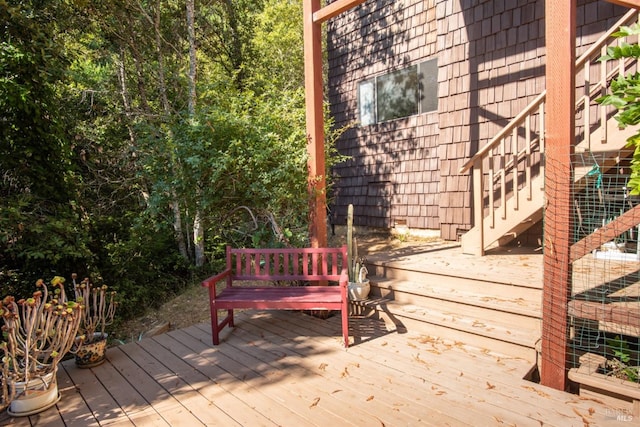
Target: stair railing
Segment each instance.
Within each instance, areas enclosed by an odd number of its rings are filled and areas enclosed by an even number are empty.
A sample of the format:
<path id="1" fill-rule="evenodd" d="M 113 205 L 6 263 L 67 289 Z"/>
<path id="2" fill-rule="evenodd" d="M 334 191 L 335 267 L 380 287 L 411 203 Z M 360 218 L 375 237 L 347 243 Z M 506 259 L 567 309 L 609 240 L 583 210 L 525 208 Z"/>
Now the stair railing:
<path id="1" fill-rule="evenodd" d="M 507 222 L 510 209 L 516 210 L 520 209 L 519 197 L 525 197 L 530 201 L 534 191 L 543 191 L 543 188 L 534 188 L 534 177 L 539 176 L 544 177 L 544 112 L 546 97 L 546 89 L 534 99 L 481 149 L 463 165 L 458 173 L 463 174 L 473 168 L 473 215 L 474 227 L 479 227 L 476 242 L 471 243 L 471 248 L 463 248 L 466 252 L 483 255 L 486 248 L 496 240 L 485 241 L 485 227 L 493 228 L 497 227 L 498 221 Z M 617 75 L 624 74 L 630 62 L 624 60 L 618 61 L 597 62 L 598 58 L 606 53 L 608 47 L 621 41 L 612 35 L 622 26 L 638 22 L 638 10 L 632 9 L 627 13 L 580 56 L 576 61 L 576 84 L 581 92 L 576 101 L 576 120 L 577 134 L 582 142 L 575 142 L 586 145 L 585 149 L 590 149 L 594 130 L 599 130 L 601 145 L 607 142 L 607 120 L 611 115 L 612 109 L 596 104 L 595 100 L 607 91 L 607 82 Z M 512 199 L 508 209 L 507 199 Z M 595 82 L 591 81 L 594 74 Z"/>

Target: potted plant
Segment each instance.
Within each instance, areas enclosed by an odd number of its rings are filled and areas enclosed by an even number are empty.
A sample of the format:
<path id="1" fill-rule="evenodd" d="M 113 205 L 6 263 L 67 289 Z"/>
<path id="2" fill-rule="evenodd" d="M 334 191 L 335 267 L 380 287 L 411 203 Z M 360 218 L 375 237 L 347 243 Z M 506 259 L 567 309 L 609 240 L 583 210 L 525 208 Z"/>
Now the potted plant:
<path id="1" fill-rule="evenodd" d="M 348 205 L 347 222 L 347 257 L 349 281 L 348 286 L 348 295 L 350 300 L 355 301 L 366 300 L 370 291 L 370 283 L 366 276 L 368 273 L 365 263 L 366 259 L 358 257 L 357 248 L 357 241 L 353 234 L 353 205 Z"/>
<path id="2" fill-rule="evenodd" d="M 56 288 L 53 295 L 49 294 L 48 289 L 43 280 L 38 280 L 36 286 L 43 289 L 35 291 L 32 297 L 18 301 L 12 296 L 5 297 L 0 304 L 0 317 L 3 323 L 2 328 L 3 336 L 2 351 L 4 355 L 2 360 L 3 392 L 4 403 L 8 403 L 9 415 L 20 416 L 30 415 L 44 410 L 55 404 L 60 398 L 57 385 L 56 376 L 59 362 L 73 347 L 82 316 L 83 306 L 73 301 L 67 301 L 62 277 L 56 276 L 50 283 Z"/>
<path id="3" fill-rule="evenodd" d="M 77 274 L 73 273 L 72 278 L 76 300 L 84 305 L 85 309 L 80 327 L 79 338 L 84 342 L 75 353 L 75 359 L 77 367 L 86 368 L 93 367 L 101 364 L 105 361 L 107 338 L 106 327 L 113 323 L 117 304 L 114 291 L 109 291 L 107 285 L 94 286 L 87 277 L 77 284 Z"/>
<path id="4" fill-rule="evenodd" d="M 9 374 L 8 368 L 9 364 L 4 362 L 7 360 L 7 346 L 5 341 L 0 344 L 0 350 L 1 354 L 0 359 L 2 362 L 0 366 L 0 411 L 4 411 L 10 403 L 9 394 L 8 380 Z"/>

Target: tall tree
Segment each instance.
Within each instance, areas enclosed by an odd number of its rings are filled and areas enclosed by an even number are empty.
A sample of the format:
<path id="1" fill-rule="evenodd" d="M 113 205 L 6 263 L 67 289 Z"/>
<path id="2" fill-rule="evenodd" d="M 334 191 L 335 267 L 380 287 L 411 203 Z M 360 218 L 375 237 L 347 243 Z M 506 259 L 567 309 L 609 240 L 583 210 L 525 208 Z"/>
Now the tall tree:
<path id="1" fill-rule="evenodd" d="M 67 264 L 90 255 L 81 241 L 82 232 L 77 211 L 72 202 L 76 189 L 72 158 L 71 128 L 74 118 L 64 87 L 70 62 L 69 54 L 61 41 L 68 25 L 72 25 L 73 14 L 67 2 L 26 1 L 0 1 L 0 119 L 0 217 L 0 267 L 7 266 L 19 271 L 51 269 L 54 265 Z"/>

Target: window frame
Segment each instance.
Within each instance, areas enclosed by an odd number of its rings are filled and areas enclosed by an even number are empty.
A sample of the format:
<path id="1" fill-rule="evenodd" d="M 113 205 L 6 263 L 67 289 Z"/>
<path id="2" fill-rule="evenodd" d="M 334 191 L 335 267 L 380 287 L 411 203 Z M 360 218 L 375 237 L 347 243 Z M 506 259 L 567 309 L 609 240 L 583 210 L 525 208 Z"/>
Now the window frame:
<path id="1" fill-rule="evenodd" d="M 367 126 L 426 113 L 438 111 L 438 75 L 437 58 L 432 58 L 422 62 L 388 72 L 384 74 L 360 81 L 357 88 L 357 103 L 359 122 L 360 126 Z M 411 93 L 415 91 L 415 99 L 412 103 L 409 98 L 404 98 L 394 95 L 393 82 L 399 83 L 396 89 L 412 97 Z M 411 72 L 415 75 L 414 82 L 411 82 Z M 384 112 L 380 110 L 389 106 Z M 414 102 L 416 107 L 411 106 Z"/>

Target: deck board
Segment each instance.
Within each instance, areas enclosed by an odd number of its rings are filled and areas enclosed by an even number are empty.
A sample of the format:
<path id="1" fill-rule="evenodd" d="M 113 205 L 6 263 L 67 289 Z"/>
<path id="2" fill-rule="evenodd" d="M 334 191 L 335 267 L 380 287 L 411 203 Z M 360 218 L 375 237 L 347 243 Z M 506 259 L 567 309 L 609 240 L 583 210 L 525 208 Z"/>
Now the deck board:
<path id="1" fill-rule="evenodd" d="M 256 324 L 244 323 L 240 332 L 245 332 L 245 339 L 257 347 L 269 351 L 283 360 L 290 359 L 296 360 L 296 364 L 317 375 L 322 375 L 325 384 L 341 381 L 328 390 L 333 398 L 346 399 L 360 410 L 373 414 L 381 425 L 445 425 L 455 420 L 451 417 L 433 414 L 433 406 L 424 406 L 419 397 L 408 405 L 405 397 L 414 395 L 416 390 L 413 386 L 404 388 L 395 394 L 388 392 L 386 385 L 391 380 L 391 376 L 381 376 L 380 367 L 363 358 L 355 359 L 346 352 L 335 353 L 324 344 L 314 344 L 312 351 L 297 352 L 295 348 L 290 348 L 291 338 L 279 334 L 285 333 L 281 330 L 271 335 L 270 331 L 275 330 L 276 326 L 260 320 Z M 395 389 L 402 381 L 394 381 L 391 389 Z M 398 377 L 398 372 L 393 372 L 392 378 Z M 326 392 L 326 384 L 322 390 Z M 330 348 L 334 345 L 329 343 Z"/>
<path id="2" fill-rule="evenodd" d="M 488 350 L 465 346 L 459 343 L 446 343 L 431 337 L 412 334 L 406 334 L 404 343 L 400 340 L 391 340 L 383 345 L 355 346 L 352 352 L 360 355 L 364 359 L 378 361 L 377 369 L 382 373 L 381 366 L 385 366 L 402 372 L 403 380 L 409 375 L 420 381 L 432 383 L 430 388 L 439 396 L 446 392 L 448 399 L 464 396 L 463 401 L 457 401 L 457 405 L 467 406 L 470 411 L 478 409 L 483 414 L 490 414 L 495 419 L 502 419 L 506 417 L 519 425 L 540 425 L 540 422 L 552 424 L 557 414 L 567 418 L 576 417 L 576 412 L 587 415 L 592 409 L 591 402 L 573 395 L 556 391 L 522 379 L 531 367 L 525 360 L 493 354 Z M 549 414 L 545 409 L 552 399 L 566 399 L 573 402 L 573 406 L 560 406 L 554 409 L 556 414 Z M 300 322 L 301 327 L 318 327 L 317 319 L 306 317 Z M 481 370 L 477 369 L 476 361 L 481 364 Z M 516 420 L 516 416 L 527 417 Z M 406 357 L 398 357 L 403 353 Z M 480 414 L 478 420 L 484 418 Z M 276 327 L 282 327 L 282 322 Z"/>
<path id="3" fill-rule="evenodd" d="M 252 341 L 234 341 L 234 354 L 242 354 L 244 349 L 251 348 L 251 353 L 244 353 L 243 362 L 249 366 L 253 365 L 260 366 L 270 375 L 270 380 L 282 382 L 286 387 L 305 399 L 308 403 L 338 416 L 342 414 L 351 414 L 350 418 L 345 421 L 353 422 L 357 425 L 370 425 L 382 422 L 387 425 L 395 425 L 416 423 L 417 419 L 412 417 L 395 416 L 391 419 L 385 419 L 394 408 L 374 405 L 364 411 L 352 402 L 365 402 L 368 396 L 362 392 L 360 388 L 347 388 L 337 382 L 322 376 L 315 369 L 309 369 L 306 363 L 298 363 L 299 355 L 293 358 L 287 357 L 286 353 L 280 350 L 270 351 L 268 342 Z M 314 354 L 313 350 L 308 354 Z"/>
<path id="4" fill-rule="evenodd" d="M 145 400 L 151 403 L 155 411 L 159 413 L 168 425 L 174 425 L 180 422 L 188 422 L 195 426 L 204 424 L 185 407 L 188 403 L 188 398 L 178 399 L 171 394 L 176 390 L 168 389 L 164 378 L 170 373 L 165 367 L 159 364 L 157 360 L 149 354 L 140 346 L 131 345 L 125 351 L 120 347 L 114 348 L 110 355 L 110 362 L 136 389 Z M 170 381 L 170 386 L 176 383 Z"/>
<path id="5" fill-rule="evenodd" d="M 62 363 L 63 368 L 72 380 L 75 387 L 80 393 L 88 408 L 92 413 L 96 421 L 101 425 L 109 422 L 124 421 L 128 420 L 124 411 L 118 404 L 113 397 L 111 393 L 99 380 L 95 372 L 111 368 L 109 363 L 101 367 L 104 369 L 80 369 L 73 367 L 72 362 Z M 57 404 L 60 406 L 64 404 L 63 400 Z"/>
<path id="6" fill-rule="evenodd" d="M 57 377 L 59 390 L 64 400 L 61 400 L 58 405 L 60 415 L 63 421 L 63 425 L 69 427 L 96 427 L 100 425 L 93 415 L 79 391 L 67 373 L 66 369 L 59 369 Z"/>
<path id="7" fill-rule="evenodd" d="M 397 425 L 468 426 L 486 425 L 551 426 L 620 426 L 609 414 L 616 412 L 602 402 L 550 389 L 522 379 L 531 367 L 526 361 L 505 357 L 489 351 L 413 333 L 400 333 L 386 328 L 383 322 L 359 318 L 351 318 L 350 333 L 358 335 L 355 344 L 345 350 L 341 345 L 341 329 L 339 315 L 323 320 L 290 311 L 245 311 L 237 315 L 236 328 L 225 334 L 220 346 L 212 346 L 209 324 L 201 324 L 109 349 L 107 363 L 91 369 L 77 369 L 71 360 L 64 362 L 58 376 L 62 399 L 56 406 L 38 415 L 25 418 L 11 418 L 5 413 L 0 416 L 0 425 L 31 426 L 186 426 L 247 425 L 256 426 Z"/>
<path id="8" fill-rule="evenodd" d="M 434 367 L 429 352 L 422 352 L 416 345 L 408 345 L 409 349 L 415 353 L 404 359 L 399 358 L 397 349 L 389 348 L 389 344 L 382 343 L 379 348 L 350 351 L 358 356 L 358 362 L 354 364 L 352 356 L 347 356 L 339 376 L 345 373 L 349 380 L 357 373 L 363 376 L 355 381 L 355 386 L 361 388 L 361 383 L 366 382 L 373 398 L 377 396 L 384 401 L 389 397 L 384 391 L 395 390 L 395 398 L 411 396 L 413 391 L 420 389 L 424 390 L 423 394 L 411 398 L 409 411 L 414 414 L 421 415 L 421 419 L 433 418 L 434 408 L 440 415 L 437 425 L 449 423 L 453 425 L 488 425 L 508 415 L 517 425 L 522 426 L 539 424 L 513 413 L 507 413 L 502 407 L 478 408 L 471 404 L 474 398 L 473 393 L 478 388 L 475 382 L 469 387 L 464 384 L 469 376 L 465 378 L 460 374 L 464 368 L 450 367 L 446 365 Z M 264 327 L 285 335 L 288 328 L 278 322 L 265 326 L 263 321 L 258 327 Z M 317 328 L 317 322 L 313 319 L 302 318 L 300 327 Z M 452 399 L 465 410 L 451 412 Z M 378 376 L 372 377 L 366 373 L 373 371 L 378 372 Z M 433 376 L 445 378 L 439 383 Z M 314 356 L 304 357 L 305 362 Z M 389 425 L 400 425 L 397 421 Z M 392 387 L 387 387 L 387 383 L 392 383 Z M 333 355 L 331 359 L 340 359 Z M 463 363 L 469 363 L 468 357 Z M 446 394 L 448 399 L 442 399 Z M 427 401 L 424 397 L 431 397 Z"/>
<path id="9" fill-rule="evenodd" d="M 313 400 L 308 398 L 308 406 L 303 404 L 292 404 L 305 398 L 305 394 L 309 390 L 300 390 L 292 385 L 277 381 L 278 372 L 252 357 L 244 351 L 240 351 L 230 346 L 221 346 L 211 349 L 209 345 L 204 343 L 210 338 L 210 333 L 202 333 L 202 329 L 196 329 L 192 327 L 182 331 L 177 331 L 171 335 L 179 337 L 181 341 L 189 343 L 192 349 L 206 354 L 210 359 L 205 360 L 207 365 L 215 363 L 218 367 L 223 369 L 226 373 L 217 381 L 225 381 L 230 376 L 227 387 L 234 393 L 239 382 L 243 383 L 255 389 L 260 393 L 269 396 L 273 396 L 278 403 L 278 411 L 281 415 L 286 408 L 285 417 L 292 407 L 297 409 L 293 411 L 303 424 L 316 423 L 320 425 L 328 425 L 325 423 L 338 423 L 345 424 L 345 419 L 323 410 L 315 410 L 311 405 Z M 261 408 L 270 408 L 275 402 L 265 402 L 269 407 L 261 406 Z M 290 378 L 296 374 L 289 372 L 285 373 Z M 195 333 L 196 337 L 186 333 L 190 331 Z M 250 401 L 251 405 L 256 405 L 255 401 Z"/>
<path id="10" fill-rule="evenodd" d="M 171 350 L 171 355 L 163 354 L 166 361 L 172 366 L 176 376 L 190 386 L 197 395 L 204 397 L 207 401 L 196 401 L 196 394 L 192 396 L 192 404 L 191 409 L 205 425 L 224 422 L 225 425 L 252 425 L 261 426 L 274 425 L 262 414 L 253 410 L 246 402 L 228 391 L 216 378 L 216 365 L 211 363 L 205 358 L 195 353 L 183 342 L 167 334 L 140 344 L 147 346 L 154 344 L 150 349 L 154 349 L 157 345 L 159 354 L 162 348 Z M 176 365 L 180 369 L 175 369 Z"/>

